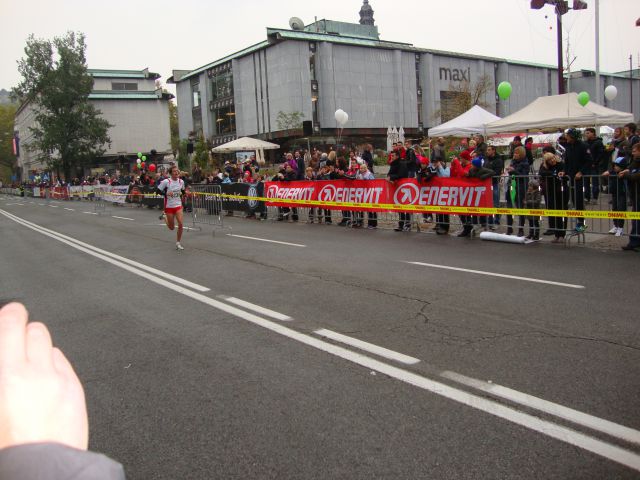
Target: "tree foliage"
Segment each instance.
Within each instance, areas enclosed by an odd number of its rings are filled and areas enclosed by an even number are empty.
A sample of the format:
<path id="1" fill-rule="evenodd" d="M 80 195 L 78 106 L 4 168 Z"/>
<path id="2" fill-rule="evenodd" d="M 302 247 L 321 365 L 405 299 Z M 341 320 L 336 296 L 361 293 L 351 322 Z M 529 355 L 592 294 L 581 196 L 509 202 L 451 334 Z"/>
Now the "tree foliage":
<path id="1" fill-rule="evenodd" d="M 177 107 L 173 101 L 174 100 L 169 100 L 168 104 L 169 108 L 169 119 L 171 138 L 171 149 L 174 155 L 177 155 L 180 147 L 179 128 Z"/>
<path id="2" fill-rule="evenodd" d="M 276 120 L 277 126 L 279 130 L 289 130 L 298 129 L 302 128 L 302 123 L 305 115 L 301 112 L 297 111 L 289 113 L 286 113 L 282 111 L 279 111 Z"/>
<path id="3" fill-rule="evenodd" d="M 447 94 L 446 105 L 441 102 L 441 108 L 436 110 L 433 114 L 433 119 L 437 121 L 444 122 L 448 121 L 460 115 L 476 105 L 486 109 L 490 106 L 484 100 L 486 94 L 492 90 L 492 81 L 490 77 L 486 75 L 481 77 L 475 82 L 464 81 L 454 84 L 450 84 Z"/>
<path id="4" fill-rule="evenodd" d="M 14 123 L 15 114 L 17 107 L 13 104 L 0 104 L 0 176 L 5 182 L 9 179 L 15 167 L 16 158 L 13 153 L 13 145 Z"/>
<path id="5" fill-rule="evenodd" d="M 33 139 L 28 148 L 37 154 L 39 160 L 56 169 L 62 169 L 67 180 L 71 178 L 73 172 L 105 152 L 104 145 L 111 142 L 107 132 L 111 126 L 88 100 L 94 82 L 87 70 L 85 51 L 86 47 L 84 34 L 69 32 L 66 35 L 49 40 L 37 39 L 32 35 L 28 38 L 24 57 L 18 63 L 18 70 L 23 78 L 13 92 L 21 102 L 29 102 L 34 111 L 34 126 L 30 128 Z"/>

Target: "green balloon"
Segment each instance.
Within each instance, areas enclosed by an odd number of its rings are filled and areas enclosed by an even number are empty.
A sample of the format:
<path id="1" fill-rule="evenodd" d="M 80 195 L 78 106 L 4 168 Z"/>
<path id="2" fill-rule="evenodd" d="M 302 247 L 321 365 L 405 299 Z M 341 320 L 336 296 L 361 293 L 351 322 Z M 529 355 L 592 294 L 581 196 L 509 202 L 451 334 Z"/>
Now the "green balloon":
<path id="1" fill-rule="evenodd" d="M 143 162 L 146 161 L 147 157 L 143 155 L 141 158 Z"/>
<path id="2" fill-rule="evenodd" d="M 590 96 L 588 92 L 584 91 L 583 91 L 578 94 L 578 101 L 581 106 L 586 106 L 586 104 L 588 104 L 590 100 Z"/>
<path id="3" fill-rule="evenodd" d="M 138 152 L 137 155 L 138 158 L 141 158 L 143 156 L 141 152 Z"/>
<path id="4" fill-rule="evenodd" d="M 500 99 L 505 100 L 509 98 L 512 92 L 512 87 L 510 83 L 506 81 L 502 81 L 498 86 L 497 91 L 500 98 Z"/>

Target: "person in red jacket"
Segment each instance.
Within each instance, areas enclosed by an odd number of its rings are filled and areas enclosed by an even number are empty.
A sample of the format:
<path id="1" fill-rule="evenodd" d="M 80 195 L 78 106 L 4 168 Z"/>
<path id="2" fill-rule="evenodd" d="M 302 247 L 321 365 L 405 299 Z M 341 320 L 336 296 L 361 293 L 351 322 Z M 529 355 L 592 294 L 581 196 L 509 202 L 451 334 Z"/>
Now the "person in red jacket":
<path id="1" fill-rule="evenodd" d="M 460 161 L 456 158 L 453 159 L 450 172 L 450 178 L 462 178 L 467 177 L 472 166 L 471 160 L 471 156 L 468 150 L 465 150 L 460 153 Z M 460 219 L 463 226 L 463 230 L 457 234 L 458 237 L 470 237 L 473 230 L 472 217 L 470 216 L 460 215 Z"/>

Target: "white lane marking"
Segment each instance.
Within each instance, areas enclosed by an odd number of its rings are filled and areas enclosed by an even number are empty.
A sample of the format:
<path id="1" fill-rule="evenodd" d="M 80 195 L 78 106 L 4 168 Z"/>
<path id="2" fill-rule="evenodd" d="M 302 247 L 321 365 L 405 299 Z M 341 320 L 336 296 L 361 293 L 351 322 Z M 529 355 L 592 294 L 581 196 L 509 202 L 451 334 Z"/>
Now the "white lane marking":
<path id="1" fill-rule="evenodd" d="M 234 304 L 264 315 L 268 316 L 277 320 L 284 321 L 289 321 L 293 319 L 288 316 L 278 312 L 243 300 L 233 297 L 228 297 L 224 295 L 218 295 L 218 298 L 222 299 Z"/>
<path id="2" fill-rule="evenodd" d="M 418 364 L 420 360 L 379 346 L 356 339 L 327 329 L 321 329 L 313 332 L 316 334 L 357 348 L 385 358 L 409 365 Z"/>
<path id="3" fill-rule="evenodd" d="M 6 212 L 0 210 L 4 215 L 17 221 L 21 222 L 26 226 L 40 229 L 44 233 L 53 235 L 60 238 L 60 241 L 66 240 L 78 245 L 96 252 L 100 254 L 114 259 L 120 262 L 125 263 L 139 269 L 164 278 L 172 282 L 182 284 L 194 290 L 202 292 L 209 292 L 209 288 L 178 277 L 146 265 L 112 253 L 57 232 L 38 225 Z"/>
<path id="4" fill-rule="evenodd" d="M 60 208 L 58 206 L 54 205 L 49 205 L 50 208 Z"/>
<path id="5" fill-rule="evenodd" d="M 89 212 L 85 211 L 82 213 L 87 214 L 98 215 L 98 214 L 94 212 Z"/>
<path id="6" fill-rule="evenodd" d="M 136 219 L 126 217 L 114 216 L 112 216 L 112 218 L 121 219 L 126 220 L 133 221 Z"/>
<path id="7" fill-rule="evenodd" d="M 38 203 L 38 205 L 43 206 L 47 205 L 43 203 Z"/>
<path id="8" fill-rule="evenodd" d="M 450 270 L 463 272 L 498 277 L 545 284 L 577 289 L 584 289 L 586 286 L 551 281 L 539 279 L 496 273 L 448 266 L 419 262 L 404 261 L 404 263 L 434 268 Z"/>
<path id="9" fill-rule="evenodd" d="M 631 443 L 640 443 L 640 431 L 563 406 L 537 397 L 514 390 L 497 384 L 489 383 L 449 371 L 441 372 L 441 376 L 457 382 L 508 400 L 558 417 L 609 435 Z"/>
<path id="10" fill-rule="evenodd" d="M 74 209 L 68 208 L 65 207 L 64 209 L 68 211 L 76 211 Z"/>
<path id="11" fill-rule="evenodd" d="M 636 470 L 640 471 L 640 456 L 634 452 L 605 442 L 569 428 L 547 421 L 493 401 L 384 363 L 366 356 L 326 342 L 257 316 L 167 281 L 147 274 L 128 265 L 117 262 L 107 257 L 34 227 L 30 226 L 17 217 L 0 210 L 2 214 L 31 229 L 87 253 L 157 284 L 230 314 L 296 341 L 409 384 L 524 427 L 586 450 Z"/>
<path id="12" fill-rule="evenodd" d="M 254 237 L 245 236 L 234 234 L 225 234 L 228 236 L 259 241 L 279 244 L 298 247 L 306 247 L 306 245 L 291 243 L 279 241 L 260 238 Z"/>

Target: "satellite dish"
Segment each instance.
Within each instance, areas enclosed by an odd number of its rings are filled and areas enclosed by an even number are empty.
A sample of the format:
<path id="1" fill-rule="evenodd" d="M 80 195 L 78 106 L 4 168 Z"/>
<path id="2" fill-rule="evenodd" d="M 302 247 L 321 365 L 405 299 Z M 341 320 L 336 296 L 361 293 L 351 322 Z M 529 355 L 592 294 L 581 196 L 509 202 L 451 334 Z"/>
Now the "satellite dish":
<path id="1" fill-rule="evenodd" d="M 292 30 L 298 30 L 300 31 L 304 29 L 304 23 L 300 18 L 296 17 L 292 17 L 289 21 L 289 25 Z"/>

